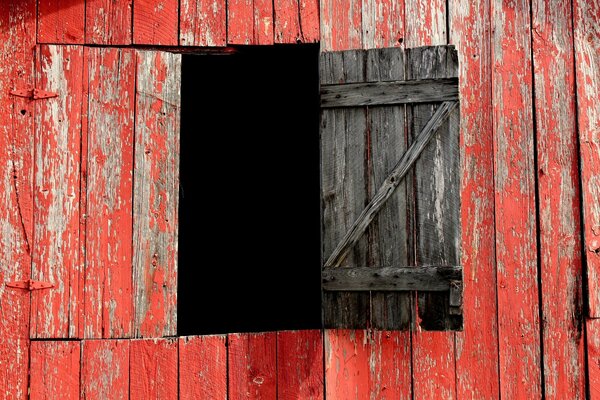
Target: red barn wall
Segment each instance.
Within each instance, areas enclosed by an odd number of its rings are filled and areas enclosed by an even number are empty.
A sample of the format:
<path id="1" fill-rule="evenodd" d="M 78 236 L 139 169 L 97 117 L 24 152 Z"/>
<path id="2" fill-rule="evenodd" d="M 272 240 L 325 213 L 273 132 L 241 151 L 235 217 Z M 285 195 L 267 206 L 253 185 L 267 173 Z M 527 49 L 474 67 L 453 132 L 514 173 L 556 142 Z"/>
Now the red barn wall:
<path id="1" fill-rule="evenodd" d="M 569 399 L 600 398 L 600 250 L 600 24 L 600 0 L 321 0 L 212 0 L 128 0 L 7 0 L 0 3 L 0 249 L 0 394 L 8 399 L 35 398 L 178 398 L 218 398 L 355 399 Z M 31 337 L 80 337 L 88 322 L 45 308 L 43 294 L 9 289 L 4 284 L 30 278 L 33 264 L 44 270 L 46 263 L 71 263 L 73 275 L 63 279 L 82 279 L 82 212 L 85 208 L 81 165 L 55 155 L 50 163 L 42 162 L 39 154 L 52 154 L 58 145 L 49 140 L 43 127 L 44 104 L 8 94 L 13 89 L 45 84 L 33 79 L 45 56 L 36 44 L 127 46 L 211 46 L 312 42 L 319 41 L 322 51 L 396 46 L 409 47 L 450 43 L 456 45 L 460 59 L 462 186 L 462 254 L 465 281 L 464 332 L 382 332 L 335 330 L 267 333 L 173 339 L 30 341 Z M 40 192 L 46 176 L 60 176 L 74 197 L 70 208 Z M 74 46 L 65 49 L 74 64 L 102 50 Z M 59 208 L 60 231 L 47 231 L 48 208 L 53 204 Z M 67 240 L 76 245 L 60 255 L 45 252 L 48 243 Z M 61 332 L 44 331 L 45 320 L 66 318 Z M 67 113 L 94 118 L 74 100 Z M 77 161 L 77 147 L 67 149 Z M 131 172 L 132 162 L 121 165 Z M 146 325 L 145 331 L 162 332 Z M 91 89 L 82 83 L 82 93 Z"/>

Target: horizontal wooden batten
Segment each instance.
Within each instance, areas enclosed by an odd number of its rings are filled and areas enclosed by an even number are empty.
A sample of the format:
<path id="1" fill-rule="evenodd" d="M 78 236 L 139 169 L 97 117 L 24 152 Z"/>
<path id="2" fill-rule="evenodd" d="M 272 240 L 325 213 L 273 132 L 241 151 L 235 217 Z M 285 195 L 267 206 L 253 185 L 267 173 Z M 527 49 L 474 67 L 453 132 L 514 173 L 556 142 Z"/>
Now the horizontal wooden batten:
<path id="1" fill-rule="evenodd" d="M 404 267 L 395 267 L 373 268 L 369 267 L 347 268 L 325 268 L 322 273 L 322 286 L 324 291 L 409 291 L 413 290 L 422 291 L 450 291 L 452 281 L 462 281 L 462 266 L 406 266 Z"/>
<path id="2" fill-rule="evenodd" d="M 321 107 L 325 108 L 342 107 L 350 107 L 415 103 L 426 103 L 458 100 L 459 95 L 458 88 L 458 78 L 441 78 L 439 79 L 431 79 L 400 81 L 325 85 L 321 85 Z"/>

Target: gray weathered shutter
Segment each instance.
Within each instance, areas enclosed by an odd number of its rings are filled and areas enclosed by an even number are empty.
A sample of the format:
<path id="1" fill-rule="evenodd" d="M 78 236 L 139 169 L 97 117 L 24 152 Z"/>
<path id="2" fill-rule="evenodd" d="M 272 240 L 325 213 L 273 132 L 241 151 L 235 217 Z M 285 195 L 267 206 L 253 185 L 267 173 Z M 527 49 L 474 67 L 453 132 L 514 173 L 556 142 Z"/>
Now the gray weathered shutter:
<path id="1" fill-rule="evenodd" d="M 421 328 L 431 330 L 462 329 L 462 269 L 460 265 L 460 170 L 457 53 L 451 45 L 402 50 L 395 48 L 322 53 L 320 62 L 321 90 L 321 189 L 322 197 L 323 311 L 325 327 L 398 329 Z"/>

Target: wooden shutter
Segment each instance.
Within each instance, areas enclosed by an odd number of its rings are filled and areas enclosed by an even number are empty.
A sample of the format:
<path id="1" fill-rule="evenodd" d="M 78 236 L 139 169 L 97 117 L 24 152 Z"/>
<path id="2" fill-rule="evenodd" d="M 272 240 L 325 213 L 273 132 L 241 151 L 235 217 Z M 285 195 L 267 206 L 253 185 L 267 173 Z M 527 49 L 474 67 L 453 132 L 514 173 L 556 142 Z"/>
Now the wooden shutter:
<path id="1" fill-rule="evenodd" d="M 395 48 L 322 53 L 320 62 L 321 90 L 321 156 L 323 287 L 324 326 L 328 328 L 355 328 L 406 329 L 418 327 L 430 330 L 462 329 L 462 270 L 460 263 L 460 174 L 458 83 L 458 58 L 453 46 L 437 46 L 403 50 Z"/>

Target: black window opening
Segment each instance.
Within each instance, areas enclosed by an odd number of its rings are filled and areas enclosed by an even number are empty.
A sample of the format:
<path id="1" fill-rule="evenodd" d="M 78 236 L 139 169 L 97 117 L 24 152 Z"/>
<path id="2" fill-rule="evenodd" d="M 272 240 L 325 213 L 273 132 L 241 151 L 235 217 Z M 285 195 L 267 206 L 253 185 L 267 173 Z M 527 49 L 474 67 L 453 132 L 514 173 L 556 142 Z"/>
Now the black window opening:
<path id="1" fill-rule="evenodd" d="M 246 46 L 229 55 L 182 55 L 182 88 L 179 218 L 178 299 L 178 335 L 308 329 L 321 328 L 320 206 L 318 45 L 278 45 L 265 47 Z"/>

